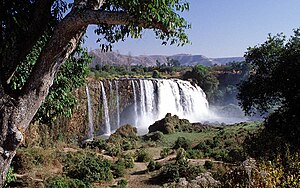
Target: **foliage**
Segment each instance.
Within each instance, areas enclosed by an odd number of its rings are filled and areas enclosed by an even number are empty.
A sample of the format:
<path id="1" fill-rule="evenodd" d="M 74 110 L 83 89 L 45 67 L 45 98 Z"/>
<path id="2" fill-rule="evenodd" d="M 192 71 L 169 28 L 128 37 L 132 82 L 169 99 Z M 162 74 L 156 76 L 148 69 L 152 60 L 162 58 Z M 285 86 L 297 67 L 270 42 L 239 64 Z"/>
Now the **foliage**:
<path id="1" fill-rule="evenodd" d="M 165 158 L 166 157 L 171 153 L 171 149 L 167 147 L 165 147 L 161 150 L 160 154 L 161 158 Z"/>
<path id="2" fill-rule="evenodd" d="M 191 79 L 195 80 L 198 85 L 202 88 L 207 95 L 209 99 L 211 98 L 214 93 L 215 92 L 216 92 L 219 82 L 215 76 L 209 72 L 208 68 L 202 65 L 197 65 L 193 67 L 192 71 L 188 71 L 183 75 L 183 79 L 188 80 L 186 79 Z"/>
<path id="3" fill-rule="evenodd" d="M 300 71 L 300 53 L 299 49 L 300 45 L 300 29 L 296 29 L 288 41 L 282 33 L 275 36 L 269 35 L 267 41 L 262 44 L 249 49 L 245 55 L 246 60 L 253 68 L 252 73 L 248 79 L 240 85 L 238 97 L 241 101 L 241 105 L 247 114 L 252 114 L 258 111 L 261 113 L 265 113 L 275 109 L 275 113 L 268 118 L 265 124 L 268 130 L 276 132 L 287 141 L 299 149 L 300 142 L 299 135 L 300 131 L 299 126 L 299 115 L 298 111 L 300 102 L 300 89 L 298 80 L 300 79 L 298 72 Z"/>
<path id="4" fill-rule="evenodd" d="M 154 70 L 152 74 L 152 78 L 161 78 L 160 73 L 156 70 Z"/>
<path id="5" fill-rule="evenodd" d="M 191 146 L 191 141 L 188 139 L 184 137 L 178 137 L 178 138 L 174 144 L 173 150 L 174 149 L 182 148 L 186 150 L 190 148 Z"/>
<path id="6" fill-rule="evenodd" d="M 143 148 L 142 149 L 138 149 L 136 152 L 136 162 L 147 162 L 151 160 L 151 157 L 149 153 Z"/>
<path id="7" fill-rule="evenodd" d="M 159 170 L 162 166 L 160 163 L 153 160 L 150 160 L 149 164 L 147 166 L 148 171 L 151 172 L 152 171 Z"/>
<path id="8" fill-rule="evenodd" d="M 192 149 L 188 149 L 186 152 L 186 154 L 187 158 L 192 159 L 198 159 L 203 158 L 203 154 L 200 150 Z"/>
<path id="9" fill-rule="evenodd" d="M 236 168 L 225 173 L 221 179 L 222 187 L 246 187 L 250 185 L 253 187 L 299 187 L 300 179 L 300 169 L 299 154 L 298 152 L 291 154 L 288 149 L 284 156 L 279 155 L 272 161 L 259 161 L 255 164 L 249 165 L 242 165 Z"/>
<path id="10" fill-rule="evenodd" d="M 50 178 L 51 179 L 47 180 L 47 183 L 45 187 L 50 188 L 92 188 L 92 186 L 88 183 L 86 183 L 78 179 L 72 179 L 67 177 L 61 176 L 56 176 L 58 177 Z"/>
<path id="11" fill-rule="evenodd" d="M 62 115 L 66 117 L 71 117 L 73 108 L 78 103 L 75 97 L 72 93 L 73 90 L 81 86 L 85 83 L 85 79 L 88 74 L 88 66 L 91 62 L 91 58 L 88 54 L 87 50 L 80 47 L 78 47 L 74 54 L 71 56 L 61 68 L 56 77 L 51 88 L 47 97 L 35 116 L 35 120 L 41 123 L 49 124 L 54 123 L 58 116 Z M 10 86 L 13 90 L 20 91 L 26 82 L 39 56 L 49 37 L 48 35 L 41 36 L 41 38 L 22 62 L 17 67 L 15 72 L 10 82 Z"/>
<path id="12" fill-rule="evenodd" d="M 109 161 L 104 159 L 100 157 L 95 154 L 89 153 L 91 154 L 74 153 L 70 153 L 66 155 L 64 167 L 63 169 L 66 174 L 68 177 L 81 180 L 85 182 L 92 182 L 109 181 L 112 179 L 112 175 L 110 169 L 111 165 Z"/>
<path id="13" fill-rule="evenodd" d="M 177 153 L 176 159 L 175 163 L 170 163 L 162 167 L 161 173 L 158 176 L 159 179 L 164 182 L 173 182 L 178 180 L 183 177 L 188 178 L 186 179 L 191 180 L 193 179 L 202 172 L 203 172 L 203 168 L 199 166 L 195 166 L 189 165 L 188 161 L 186 158 L 186 153 L 184 149 L 182 148 L 180 148 Z"/>
<path id="14" fill-rule="evenodd" d="M 12 183 L 16 181 L 16 174 L 15 176 L 13 167 L 10 167 L 7 174 L 6 175 L 6 181 L 4 187 L 8 186 Z"/>
<path id="15" fill-rule="evenodd" d="M 122 180 L 118 181 L 118 188 L 126 188 L 127 184 L 127 183 L 126 179 L 120 179 Z"/>
<path id="16" fill-rule="evenodd" d="M 58 117 L 62 115 L 66 117 L 72 117 L 73 109 L 77 103 L 77 100 L 72 91 L 77 88 L 83 86 L 89 70 L 88 67 L 91 62 L 91 58 L 88 54 L 87 50 L 80 47 L 78 47 L 74 55 L 66 61 L 62 66 L 57 74 L 50 91 L 43 104 L 39 109 L 36 115 L 35 119 L 42 123 L 48 124 L 54 122 Z"/>
<path id="17" fill-rule="evenodd" d="M 43 148 L 39 148 L 37 147 L 35 148 L 23 148 L 19 149 L 12 162 L 12 167 L 14 168 L 15 172 L 21 174 L 25 173 L 30 170 L 35 168 L 39 167 L 52 163 L 55 159 L 57 156 L 55 155 L 59 153 L 45 152 Z"/>
<path id="18" fill-rule="evenodd" d="M 125 161 L 123 160 L 118 160 L 114 165 L 113 163 L 112 168 L 113 172 L 112 172 L 114 176 L 114 178 L 124 177 L 125 171 L 125 167 L 126 169 L 125 165 Z"/>
<path id="19" fill-rule="evenodd" d="M 169 29 L 172 32 L 166 32 L 160 29 L 153 28 L 154 31 L 157 37 L 163 41 L 162 44 L 167 44 L 169 40 L 170 44 L 182 45 L 189 42 L 187 36 L 184 31 L 188 28 L 190 28 L 190 24 L 189 24 L 175 12 L 181 12 L 185 11 L 189 9 L 189 3 L 185 1 L 168 0 L 162 1 L 157 0 L 149 2 L 139 1 L 141 0 L 136 1 L 110 0 L 103 6 L 103 10 L 108 11 L 117 11 L 124 10 L 130 14 L 134 19 L 127 25 L 99 25 L 95 32 L 99 35 L 104 37 L 98 40 L 104 43 L 108 43 L 108 45 L 102 45 L 102 50 L 107 50 L 111 48 L 111 44 L 124 39 L 130 34 L 133 38 L 140 38 L 143 28 L 142 26 L 138 26 L 136 23 L 141 20 L 148 24 L 155 22 L 156 23 L 161 23 L 164 27 Z"/>
<path id="20" fill-rule="evenodd" d="M 208 170 L 208 169 L 212 169 L 213 165 L 213 162 L 208 160 L 206 160 L 203 166 L 204 166 L 204 168 Z"/>
<path id="21" fill-rule="evenodd" d="M 125 168 L 133 168 L 134 166 L 134 157 L 132 155 L 134 154 L 129 153 L 125 154 L 124 154 L 121 159 L 120 157 L 119 160 L 124 161 Z"/>

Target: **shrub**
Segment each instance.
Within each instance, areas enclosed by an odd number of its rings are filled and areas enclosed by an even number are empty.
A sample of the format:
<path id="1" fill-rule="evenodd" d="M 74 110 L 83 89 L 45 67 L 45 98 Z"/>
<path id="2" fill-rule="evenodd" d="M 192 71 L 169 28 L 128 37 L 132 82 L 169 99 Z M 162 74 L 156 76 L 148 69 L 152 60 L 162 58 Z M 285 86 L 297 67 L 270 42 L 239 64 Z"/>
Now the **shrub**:
<path id="1" fill-rule="evenodd" d="M 107 155 L 114 157 L 119 156 L 121 154 L 122 150 L 120 146 L 121 145 L 115 144 L 117 145 L 113 144 L 108 144 L 107 149 Z"/>
<path id="2" fill-rule="evenodd" d="M 151 160 L 151 157 L 147 151 L 146 153 L 146 150 L 142 148 L 142 149 L 137 150 L 136 153 L 136 161 L 139 162 L 147 162 Z"/>
<path id="3" fill-rule="evenodd" d="M 6 175 L 6 179 L 5 186 L 4 187 L 8 186 L 16 181 L 16 176 L 15 176 L 13 167 L 10 167 Z"/>
<path id="4" fill-rule="evenodd" d="M 192 149 L 188 149 L 186 152 L 186 157 L 190 159 L 199 159 L 203 157 L 203 153 L 198 150 Z"/>
<path id="5" fill-rule="evenodd" d="M 47 180 L 46 186 L 44 187 L 51 188 L 92 188 L 92 186 L 88 183 L 86 183 L 80 180 L 76 179 L 72 179 L 67 177 L 58 176 Z"/>
<path id="6" fill-rule="evenodd" d="M 147 166 L 148 171 L 151 171 L 149 172 L 153 171 L 158 170 L 162 167 L 161 164 L 153 160 L 151 160 Z"/>
<path id="7" fill-rule="evenodd" d="M 178 139 L 176 140 L 173 148 L 175 149 L 182 148 L 186 150 L 190 148 L 191 144 L 191 141 L 187 139 L 184 137 L 178 137 Z"/>
<path id="8" fill-rule="evenodd" d="M 118 181 L 118 188 L 126 188 L 127 184 L 127 183 L 126 179 L 120 179 L 122 180 Z"/>
<path id="9" fill-rule="evenodd" d="M 196 147 L 195 145 L 194 149 L 197 149 L 203 152 L 204 153 L 205 153 L 209 152 L 210 148 L 205 142 L 200 142 Z"/>
<path id="10" fill-rule="evenodd" d="M 126 154 L 122 156 L 123 157 L 118 160 L 123 160 L 125 165 L 125 168 L 133 168 L 134 166 L 134 157 L 133 159 L 132 154 L 128 153 L 130 154 Z"/>
<path id="11" fill-rule="evenodd" d="M 107 145 L 105 140 L 103 139 L 99 139 L 95 140 L 92 142 L 90 147 L 94 149 L 94 148 L 98 148 L 100 150 L 105 149 L 103 150 L 107 149 Z"/>
<path id="12" fill-rule="evenodd" d="M 170 148 L 163 148 L 160 153 L 161 158 L 165 158 L 166 157 L 170 154 L 171 150 Z"/>
<path id="13" fill-rule="evenodd" d="M 114 177 L 116 178 L 123 177 L 125 173 L 125 164 L 124 160 L 118 160 L 112 167 Z"/>
<path id="14" fill-rule="evenodd" d="M 73 154 L 67 154 L 65 162 L 64 170 L 67 176 L 71 177 L 72 178 L 81 180 L 85 182 L 93 182 L 106 181 L 110 181 L 112 178 L 112 174 L 110 170 L 111 165 L 109 161 L 102 158 L 94 154 L 93 154 L 71 153 Z"/>
<path id="15" fill-rule="evenodd" d="M 212 169 L 213 165 L 213 162 L 208 160 L 206 160 L 203 166 L 204 166 L 204 168 L 208 170 L 208 169 Z"/>
<path id="16" fill-rule="evenodd" d="M 152 74 L 152 78 L 161 78 L 160 73 L 156 70 L 154 70 Z"/>

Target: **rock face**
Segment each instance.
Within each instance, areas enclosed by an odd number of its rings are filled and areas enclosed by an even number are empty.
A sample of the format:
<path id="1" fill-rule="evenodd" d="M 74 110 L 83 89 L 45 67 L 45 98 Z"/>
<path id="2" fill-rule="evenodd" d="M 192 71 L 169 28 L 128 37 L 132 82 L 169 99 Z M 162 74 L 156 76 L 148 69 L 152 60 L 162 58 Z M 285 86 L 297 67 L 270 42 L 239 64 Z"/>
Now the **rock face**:
<path id="1" fill-rule="evenodd" d="M 169 134 L 178 131 L 186 130 L 188 127 L 192 127 L 192 125 L 188 120 L 184 119 L 178 119 L 180 118 L 176 115 L 173 116 L 169 113 L 167 113 L 165 117 L 165 118 L 162 119 L 157 121 L 153 124 L 149 126 L 148 131 L 149 129 L 149 133 L 159 131 L 165 134 Z"/>

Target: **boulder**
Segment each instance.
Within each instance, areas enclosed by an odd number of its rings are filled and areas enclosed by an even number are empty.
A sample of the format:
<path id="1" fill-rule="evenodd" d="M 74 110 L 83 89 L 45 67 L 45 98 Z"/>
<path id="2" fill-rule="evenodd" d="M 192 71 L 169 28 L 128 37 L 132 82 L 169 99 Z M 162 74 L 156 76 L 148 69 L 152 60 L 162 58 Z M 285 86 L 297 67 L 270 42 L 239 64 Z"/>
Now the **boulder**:
<path id="1" fill-rule="evenodd" d="M 129 139 L 132 140 L 136 140 L 138 139 L 137 132 L 137 128 L 132 126 L 128 124 L 125 125 L 119 128 L 111 135 L 110 136 L 108 140 L 108 142 L 112 142 L 113 143 L 117 142 L 121 140 L 123 140 L 123 138 Z"/>
<path id="2" fill-rule="evenodd" d="M 148 131 L 149 129 L 149 133 L 159 131 L 165 134 L 168 134 L 173 133 L 177 131 L 182 131 L 187 129 L 190 127 L 192 127 L 192 125 L 188 120 L 184 119 L 178 119 L 180 118 L 176 115 L 173 116 L 169 113 L 167 113 L 165 117 L 165 118 L 162 119 L 157 121 L 153 124 L 149 126 Z"/>

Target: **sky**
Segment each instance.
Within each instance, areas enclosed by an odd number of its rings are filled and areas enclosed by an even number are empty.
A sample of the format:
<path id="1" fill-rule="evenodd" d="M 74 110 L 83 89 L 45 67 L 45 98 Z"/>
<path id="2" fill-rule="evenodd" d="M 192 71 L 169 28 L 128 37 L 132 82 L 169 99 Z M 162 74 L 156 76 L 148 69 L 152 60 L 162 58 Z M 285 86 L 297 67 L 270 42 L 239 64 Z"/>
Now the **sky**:
<path id="1" fill-rule="evenodd" d="M 167 45 L 162 47 L 161 41 L 156 39 L 152 31 L 147 30 L 143 32 L 143 39 L 128 39 L 123 42 L 119 42 L 113 46 L 113 51 L 118 51 L 122 54 L 141 55 L 164 55 L 185 54 L 202 55 L 213 58 L 216 57 L 232 57 L 243 56 L 248 47 L 252 47 L 262 43 L 266 40 L 269 33 L 273 35 L 283 32 L 287 36 L 292 35 L 294 29 L 300 27 L 300 0 L 188 0 L 190 3 L 190 10 L 182 15 L 188 22 L 192 24 L 192 28 L 186 31 L 192 43 L 181 47 Z M 97 37 L 93 34 L 94 26 L 90 26 L 88 30 L 86 42 L 85 46 L 90 50 L 96 49 L 100 46 L 95 42 Z"/>

